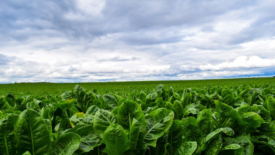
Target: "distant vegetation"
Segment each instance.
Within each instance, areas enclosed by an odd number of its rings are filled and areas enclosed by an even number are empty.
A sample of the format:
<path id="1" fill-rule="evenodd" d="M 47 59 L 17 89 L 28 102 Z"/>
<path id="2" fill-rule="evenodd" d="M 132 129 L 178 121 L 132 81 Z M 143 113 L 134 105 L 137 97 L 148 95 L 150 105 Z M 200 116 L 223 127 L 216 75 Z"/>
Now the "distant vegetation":
<path id="1" fill-rule="evenodd" d="M 142 90 L 146 92 L 151 90 L 155 88 L 158 84 L 163 84 L 167 87 L 173 87 L 174 89 L 191 88 L 203 88 L 207 86 L 224 86 L 229 87 L 234 86 L 232 87 L 243 85 L 257 85 L 270 84 L 275 83 L 275 78 L 241 78 L 239 79 L 231 79 L 197 80 L 193 80 L 171 81 L 147 81 L 125 82 L 102 82 L 80 83 L 27 83 L 5 84 L 0 84 L 0 95 L 5 95 L 8 93 L 12 93 L 15 95 L 23 95 L 21 94 L 28 95 L 60 95 L 64 92 L 78 84 L 83 87 L 87 89 L 92 90 L 96 89 L 98 93 L 105 94 L 103 93 L 121 92 L 121 93 L 135 90 L 138 91 Z"/>

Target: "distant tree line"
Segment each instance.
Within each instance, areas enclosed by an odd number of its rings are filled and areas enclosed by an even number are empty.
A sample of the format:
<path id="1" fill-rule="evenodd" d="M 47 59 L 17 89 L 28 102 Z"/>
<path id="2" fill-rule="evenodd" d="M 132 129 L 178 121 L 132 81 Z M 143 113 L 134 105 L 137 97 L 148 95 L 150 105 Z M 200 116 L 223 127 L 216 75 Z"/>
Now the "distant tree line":
<path id="1" fill-rule="evenodd" d="M 20 83 L 20 84 L 25 83 L 54 83 L 56 82 L 15 82 L 15 84 L 19 84 Z"/>

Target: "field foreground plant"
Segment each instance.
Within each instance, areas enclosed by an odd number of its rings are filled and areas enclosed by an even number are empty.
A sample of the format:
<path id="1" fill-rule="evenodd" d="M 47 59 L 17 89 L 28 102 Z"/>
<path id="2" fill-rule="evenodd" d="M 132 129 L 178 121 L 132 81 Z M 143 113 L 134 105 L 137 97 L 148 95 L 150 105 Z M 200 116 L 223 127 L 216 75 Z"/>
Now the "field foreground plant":
<path id="1" fill-rule="evenodd" d="M 125 93 L 114 92 L 110 94 L 99 95 L 96 90 L 90 91 L 76 85 L 72 91 L 68 91 L 59 96 L 16 96 L 9 94 L 0 98 L 0 154 L 7 155 L 103 155 L 199 155 L 232 155 L 275 154 L 275 90 L 273 85 L 243 85 L 236 87 L 224 87 L 210 86 L 200 89 L 193 89 L 189 88 L 183 89 L 164 88 L 163 84 L 150 91 L 133 91 Z"/>

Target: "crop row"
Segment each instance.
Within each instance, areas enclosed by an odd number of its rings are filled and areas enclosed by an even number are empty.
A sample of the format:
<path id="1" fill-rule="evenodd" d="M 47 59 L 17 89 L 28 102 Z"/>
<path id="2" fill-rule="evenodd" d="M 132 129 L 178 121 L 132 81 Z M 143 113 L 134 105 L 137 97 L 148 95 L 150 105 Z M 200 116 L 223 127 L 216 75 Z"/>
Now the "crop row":
<path id="1" fill-rule="evenodd" d="M 90 91 L 76 85 L 72 91 L 65 92 L 61 95 L 52 96 L 48 95 L 40 96 L 16 96 L 9 94 L 0 98 L 0 154 L 9 155 L 102 155 L 191 155 L 232 155 L 275 154 L 275 90 L 273 85 L 262 85 L 254 88 L 244 85 L 237 87 L 209 87 L 193 89 L 189 88 L 176 90 L 159 85 L 154 89 L 148 92 L 134 90 L 128 93 L 115 92 L 111 94 L 99 95 L 96 90 Z"/>

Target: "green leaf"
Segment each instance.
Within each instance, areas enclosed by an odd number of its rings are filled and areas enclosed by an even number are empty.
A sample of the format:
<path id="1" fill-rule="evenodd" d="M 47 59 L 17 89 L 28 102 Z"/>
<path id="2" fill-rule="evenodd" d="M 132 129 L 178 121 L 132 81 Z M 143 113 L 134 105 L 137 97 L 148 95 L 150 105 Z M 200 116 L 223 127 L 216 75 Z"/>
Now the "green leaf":
<path id="1" fill-rule="evenodd" d="M 175 154 L 180 146 L 181 146 L 182 142 L 182 136 L 184 131 L 182 130 L 181 121 L 179 120 L 174 120 L 172 125 L 169 131 L 168 138 L 168 143 L 170 144 L 168 148 L 168 149 L 171 154 Z"/>
<path id="2" fill-rule="evenodd" d="M 144 103 L 146 103 L 146 95 L 142 90 L 140 93 L 139 99 L 140 97 L 140 100 Z"/>
<path id="3" fill-rule="evenodd" d="M 264 124 L 264 121 L 261 117 L 261 116 L 254 112 L 246 112 L 248 113 L 244 113 L 243 116 L 243 120 L 249 123 L 246 125 L 248 129 L 249 128 L 256 128 L 260 127 L 263 122 Z"/>
<path id="4" fill-rule="evenodd" d="M 8 102 L 2 97 L 0 97 L 0 110 L 4 111 L 5 110 L 10 109 L 10 106 Z"/>
<path id="5" fill-rule="evenodd" d="M 17 123 L 16 123 L 14 131 L 17 144 L 17 152 L 22 155 L 25 151 L 29 151 L 34 155 L 46 155 L 49 153 L 50 147 L 50 134 L 47 125 L 40 115 L 35 111 L 31 109 L 26 109 L 26 110 L 22 112 L 19 116 Z"/>
<path id="6" fill-rule="evenodd" d="M 241 148 L 243 147 L 238 144 L 231 144 L 229 145 L 228 145 L 222 148 L 222 152 L 224 150 L 236 150 Z"/>
<path id="7" fill-rule="evenodd" d="M 203 136 L 201 131 L 199 127 L 198 127 L 196 122 L 196 118 L 192 117 L 189 117 L 181 120 L 182 127 L 184 132 L 183 131 L 183 136 L 184 140 L 189 141 L 200 141 L 200 138 L 201 140 Z"/>
<path id="8" fill-rule="evenodd" d="M 195 115 L 199 113 L 199 110 L 197 109 L 197 105 L 194 103 L 188 105 L 186 105 L 185 110 L 185 111 L 184 115 L 187 116 L 190 114 Z"/>
<path id="9" fill-rule="evenodd" d="M 262 134 L 264 134 L 274 139 L 275 139 L 275 124 L 274 123 L 266 122 L 267 123 L 262 123 L 260 128 L 258 128 Z"/>
<path id="10" fill-rule="evenodd" d="M 238 111 L 234 110 L 231 106 L 228 106 L 228 105 L 216 100 L 215 99 L 216 108 L 216 112 L 220 113 L 221 116 L 225 117 L 229 117 L 233 118 L 237 120 L 239 125 L 243 125 L 247 124 L 247 123 L 243 121 L 241 117 L 237 112 Z"/>
<path id="11" fill-rule="evenodd" d="M 215 138 L 222 133 L 224 133 L 229 136 L 233 136 L 234 135 L 234 131 L 230 128 L 228 127 L 224 127 L 226 128 L 221 128 L 217 129 L 209 134 L 205 137 L 205 142 L 207 142 L 213 139 L 214 138 Z"/>
<path id="12" fill-rule="evenodd" d="M 119 107 L 118 111 L 117 120 L 118 118 L 118 123 L 125 129 L 130 130 L 130 126 L 131 128 L 133 118 L 137 120 L 139 122 L 140 126 L 140 132 L 145 132 L 147 124 L 145 120 L 145 117 L 143 112 L 141 108 L 137 103 L 133 101 L 128 100 L 124 102 L 123 102 L 121 106 Z"/>
<path id="13" fill-rule="evenodd" d="M 181 100 L 181 99 L 180 95 L 176 92 L 174 90 L 173 95 L 174 99 L 177 100 Z"/>
<path id="14" fill-rule="evenodd" d="M 110 112 L 106 110 L 98 110 L 95 115 L 94 117 L 94 121 L 93 126 L 97 134 L 102 138 L 103 138 L 103 134 L 105 130 L 106 130 L 108 126 L 112 124 L 116 124 L 117 121 L 115 116 Z"/>
<path id="15" fill-rule="evenodd" d="M 61 99 L 65 101 L 66 100 L 74 98 L 72 96 L 72 91 L 68 91 L 64 92 L 61 96 Z"/>
<path id="16" fill-rule="evenodd" d="M 173 122 L 174 115 L 173 111 L 164 108 L 160 108 L 153 111 L 147 115 L 145 117 L 147 124 L 146 132 L 144 136 L 144 139 L 145 145 L 149 145 L 155 147 L 156 147 L 156 145 L 157 139 L 161 137 L 164 133 L 168 131 L 171 126 Z"/>
<path id="17" fill-rule="evenodd" d="M 135 149 L 137 145 L 139 138 L 140 128 L 140 124 L 134 117 L 131 125 L 129 134 L 129 138 L 131 145 L 131 149 Z"/>
<path id="18" fill-rule="evenodd" d="M 55 104 L 56 109 L 57 108 L 61 108 L 59 109 L 65 110 L 73 108 L 75 104 L 76 101 L 77 103 L 77 99 L 67 99 L 69 100 L 61 101 Z"/>
<path id="19" fill-rule="evenodd" d="M 74 87 L 74 91 L 77 95 L 78 94 L 83 91 L 84 91 L 84 88 L 79 85 L 77 85 Z"/>
<path id="20" fill-rule="evenodd" d="M 271 118 L 270 111 L 267 110 L 267 108 L 266 110 L 264 106 L 260 105 L 254 105 L 252 106 L 251 107 L 251 111 L 257 113 L 266 121 L 271 121 Z"/>
<path id="21" fill-rule="evenodd" d="M 232 138 L 230 137 L 224 138 L 224 145 L 227 146 L 234 145 L 232 144 L 236 145 L 236 144 L 240 145 L 242 149 L 240 150 L 236 149 L 235 151 L 232 152 L 233 151 L 225 151 L 229 154 L 231 152 L 232 154 L 239 154 L 237 153 L 243 152 L 244 155 L 253 155 L 254 153 L 254 146 L 252 142 L 250 140 L 250 136 L 249 134 L 247 135 L 241 135 L 233 138 L 232 136 Z M 229 150 L 228 148 L 227 150 Z"/>
<path id="22" fill-rule="evenodd" d="M 114 96 L 108 94 L 104 94 L 103 96 L 103 100 L 112 108 L 114 109 L 115 108 L 118 106 L 117 103 L 117 102 L 115 98 L 116 97 L 112 97 Z"/>
<path id="23" fill-rule="evenodd" d="M 274 120 L 275 118 L 275 98 L 273 96 L 269 96 L 266 101 L 267 103 L 267 108 L 270 112 Z"/>
<path id="24" fill-rule="evenodd" d="M 10 113 L 11 114 L 6 114 L 0 118 L 0 152 L 5 153 L 3 154 L 10 155 L 15 154 L 15 146 L 13 142 L 14 138 L 13 129 L 14 131 L 14 126 L 18 118 L 18 116 L 19 115 Z"/>
<path id="25" fill-rule="evenodd" d="M 176 102 L 175 100 L 173 105 L 174 107 L 175 119 L 177 119 L 181 120 L 184 114 L 184 111 L 182 105 L 180 101 L 176 100 Z"/>
<path id="26" fill-rule="evenodd" d="M 90 114 L 95 115 L 95 113 L 100 109 L 95 105 L 90 106 L 87 110 L 86 113 L 86 114 Z"/>
<path id="27" fill-rule="evenodd" d="M 28 151 L 26 151 L 26 152 L 21 155 L 30 155 L 32 154 Z"/>
<path id="28" fill-rule="evenodd" d="M 58 131 L 62 131 L 61 132 L 68 129 L 72 128 L 73 125 L 74 127 L 76 123 L 73 122 L 72 124 L 68 118 L 66 118 L 62 120 L 59 125 Z"/>
<path id="29" fill-rule="evenodd" d="M 218 144 L 218 140 L 216 138 L 220 136 L 223 133 L 229 136 L 233 136 L 234 135 L 234 131 L 230 128 L 228 127 L 224 127 L 226 128 L 221 128 L 217 129 L 214 131 L 208 134 L 201 142 L 201 146 L 199 146 L 199 148 L 196 152 L 200 153 L 200 152 L 205 150 L 209 148 L 208 147 L 213 139 L 216 139 Z M 213 150 L 209 152 L 212 152 L 214 150 L 217 150 L 220 146 L 217 144 L 219 147 L 217 148 L 210 148 L 213 149 Z"/>
<path id="30" fill-rule="evenodd" d="M 224 138 L 225 144 L 225 145 L 236 144 L 242 144 L 249 143 L 250 141 L 250 136 L 249 134 L 247 135 L 240 135 L 236 137 L 232 138 L 234 137 L 230 137 Z"/>
<path id="31" fill-rule="evenodd" d="M 205 155 L 217 155 L 221 149 L 222 147 L 222 139 L 220 134 L 218 137 L 216 137 L 210 141 L 210 142 L 206 150 L 205 151 Z"/>
<path id="32" fill-rule="evenodd" d="M 206 109 L 202 110 L 202 111 L 198 113 L 197 119 L 197 123 L 196 121 L 198 127 L 200 128 L 203 134 L 203 135 L 207 135 L 208 133 L 212 132 L 214 126 L 213 121 L 212 113 L 210 109 Z"/>
<path id="33" fill-rule="evenodd" d="M 58 138 L 53 147 L 53 154 L 56 155 L 72 155 L 79 147 L 81 141 L 81 137 L 78 134 L 74 133 L 67 133 L 63 134 Z"/>
<path id="34" fill-rule="evenodd" d="M 39 113 L 43 119 L 50 119 L 51 118 L 50 113 L 50 108 L 47 107 L 43 107 L 39 112 Z"/>
<path id="35" fill-rule="evenodd" d="M 192 155 L 195 151 L 197 148 L 197 142 L 195 141 L 192 141 L 183 143 L 182 144 L 178 150 L 178 153 L 176 154 L 181 155 Z"/>
<path id="36" fill-rule="evenodd" d="M 260 151 L 264 154 L 275 154 L 275 149 L 274 144 L 270 144 L 269 142 L 263 141 L 260 140 L 255 137 L 251 137 L 251 140 L 255 146 L 255 150 L 262 150 Z"/>
<path id="37" fill-rule="evenodd" d="M 153 92 L 149 93 L 146 97 L 146 103 L 153 102 L 157 99 L 158 95 L 156 92 Z"/>
<path id="38" fill-rule="evenodd" d="M 40 111 L 40 107 L 37 102 L 33 101 L 30 101 L 32 102 L 28 102 L 26 105 L 27 110 L 28 109 L 32 109 L 38 112 Z"/>
<path id="39" fill-rule="evenodd" d="M 101 145 L 101 138 L 98 136 L 93 128 L 93 125 L 86 125 L 80 124 L 71 129 L 66 131 L 68 134 L 68 132 L 72 132 L 78 134 L 81 138 L 81 142 L 79 146 L 79 150 L 82 152 L 88 152 L 92 150 L 96 147 L 100 145 Z"/>
<path id="40" fill-rule="evenodd" d="M 107 154 L 109 155 L 121 155 L 130 148 L 129 141 L 126 133 L 122 127 L 120 125 L 116 124 L 111 124 L 106 130 L 103 135 L 103 139 L 102 141 L 106 146 L 106 147 L 103 152 L 109 153 Z"/>
<path id="41" fill-rule="evenodd" d="M 228 145 L 222 148 L 221 152 L 220 153 L 220 154 L 227 155 L 246 155 L 243 151 L 243 147 L 237 144 L 231 144 L 229 145 Z M 253 155 L 252 153 L 251 155 Z"/>
<path id="42" fill-rule="evenodd" d="M 181 100 L 183 104 L 183 108 L 184 107 L 190 103 L 192 96 L 192 94 L 190 93 L 184 93 Z"/>
<path id="43" fill-rule="evenodd" d="M 70 122 L 74 124 L 75 125 L 76 125 L 80 122 L 82 122 L 85 116 L 86 115 L 82 112 L 77 112 L 79 113 L 75 113 L 70 119 Z"/>

